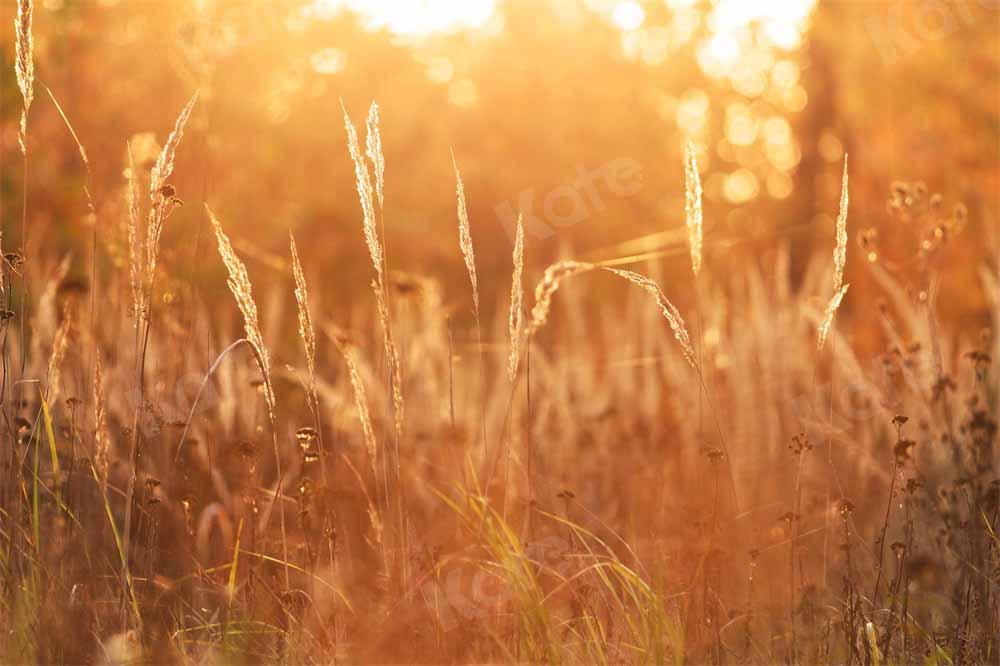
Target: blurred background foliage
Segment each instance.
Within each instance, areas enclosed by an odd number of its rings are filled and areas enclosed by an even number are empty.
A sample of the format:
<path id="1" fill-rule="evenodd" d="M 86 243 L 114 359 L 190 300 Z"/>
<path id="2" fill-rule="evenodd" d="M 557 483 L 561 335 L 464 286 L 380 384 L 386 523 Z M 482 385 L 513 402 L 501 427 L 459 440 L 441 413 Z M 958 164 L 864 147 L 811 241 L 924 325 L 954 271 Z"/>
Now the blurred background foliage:
<path id="1" fill-rule="evenodd" d="M 666 276 L 687 280 L 686 263 L 669 255 L 683 225 L 683 148 L 686 138 L 696 144 L 705 187 L 708 265 L 723 283 L 739 261 L 767 265 L 777 237 L 788 239 L 799 273 L 816 250 L 826 255 L 832 242 L 844 153 L 850 154 L 852 236 L 871 226 L 879 229 L 878 246 L 852 255 L 849 279 L 866 280 L 858 264 L 870 257 L 904 274 L 915 252 L 910 233 L 896 233 L 887 205 L 894 180 L 920 181 L 943 197 L 945 211 L 961 201 L 967 209 L 965 232 L 949 246 L 941 302 L 960 325 L 984 315 L 974 272 L 997 246 L 1000 7 L 991 0 L 773 0 L 470 0 L 466 2 L 303 0 L 39 0 L 35 21 L 37 77 L 56 95 L 90 157 L 99 238 L 112 238 L 120 227 L 127 140 L 138 160 L 152 160 L 189 95 L 200 90 L 199 102 L 180 151 L 174 185 L 187 205 L 171 218 L 164 240 L 167 271 L 196 283 L 204 276 L 222 292 L 221 267 L 214 258 L 201 203 L 209 202 L 258 270 L 267 271 L 285 261 L 288 228 L 295 230 L 307 269 L 324 275 L 323 306 L 336 310 L 367 298 L 370 277 L 340 104 L 359 122 L 372 99 L 380 104 L 386 160 L 386 231 L 390 267 L 438 277 L 451 299 L 468 298 L 457 241 L 451 149 L 465 177 L 478 262 L 488 307 L 502 307 L 510 272 L 510 242 L 504 227 L 505 211 L 529 205 L 528 257 L 535 271 L 561 252 L 593 258 L 666 250 Z M 29 120 L 31 240 L 76 252 L 81 275 L 94 223 L 83 193 L 85 173 L 71 138 L 45 91 L 40 88 Z M 23 172 L 15 134 L 20 102 L 13 73 L 13 1 L 0 3 L 3 32 L 2 190 L 6 248 L 16 248 Z M 596 179 L 588 192 L 580 187 L 580 173 L 631 164 L 630 188 L 617 191 Z M 122 263 L 109 240 L 108 261 Z"/>

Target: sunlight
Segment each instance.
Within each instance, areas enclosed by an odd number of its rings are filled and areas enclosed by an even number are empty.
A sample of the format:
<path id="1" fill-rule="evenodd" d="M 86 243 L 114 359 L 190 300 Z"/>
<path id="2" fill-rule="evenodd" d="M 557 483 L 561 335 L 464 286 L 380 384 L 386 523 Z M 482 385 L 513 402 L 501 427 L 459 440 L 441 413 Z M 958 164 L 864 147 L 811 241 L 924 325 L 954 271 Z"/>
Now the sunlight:
<path id="1" fill-rule="evenodd" d="M 344 10 L 356 13 L 363 19 L 367 28 L 372 30 L 385 29 L 398 35 L 411 36 L 421 36 L 484 26 L 495 13 L 495 0 L 464 0 L 457 2 L 450 0 L 315 0 L 311 7 L 311 13 L 318 18 L 332 18 Z"/>
<path id="2" fill-rule="evenodd" d="M 0 0 L 0 411 L 0 664 L 491 664 L 801 664 L 1000 664 L 1000 225 L 997 221 L 1000 0 Z"/>
<path id="3" fill-rule="evenodd" d="M 792 50 L 799 45 L 816 0 L 762 0 L 752 3 L 741 0 L 720 0 L 711 11 L 708 17 L 708 23 L 713 36 L 706 45 L 705 57 L 724 67 L 731 66 L 746 55 L 752 41 L 751 31 L 756 27 L 760 39 L 773 46 L 785 50 Z"/>
<path id="4" fill-rule="evenodd" d="M 639 4 L 633 1 L 625 1 L 617 4 L 612 13 L 612 20 L 622 31 L 631 31 L 639 28 L 643 22 L 645 17 L 645 12 Z"/>
<path id="5" fill-rule="evenodd" d="M 803 93 L 795 84 L 796 72 L 788 70 L 795 65 L 781 59 L 783 53 L 796 50 L 801 44 L 817 0 L 766 0 L 750 3 L 739 0 L 720 0 L 706 16 L 710 35 L 698 47 L 696 56 L 702 71 L 714 78 L 728 78 L 738 92 L 749 97 L 758 97 L 766 91 L 769 78 L 775 86 L 785 89 L 787 109 L 799 108 L 804 104 Z"/>

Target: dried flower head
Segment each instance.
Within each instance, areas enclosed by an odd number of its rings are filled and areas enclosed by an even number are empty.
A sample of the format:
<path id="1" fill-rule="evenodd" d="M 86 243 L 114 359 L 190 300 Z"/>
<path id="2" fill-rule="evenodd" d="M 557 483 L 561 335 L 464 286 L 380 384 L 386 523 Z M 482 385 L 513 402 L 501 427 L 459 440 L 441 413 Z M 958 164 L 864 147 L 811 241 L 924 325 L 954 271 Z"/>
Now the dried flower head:
<path id="1" fill-rule="evenodd" d="M 724 459 L 725 453 L 722 449 L 714 447 L 706 447 L 703 452 L 707 458 L 712 464 L 716 464 L 720 462 Z"/>
<path id="2" fill-rule="evenodd" d="M 805 452 L 812 450 L 813 446 L 806 433 L 804 432 L 800 432 L 792 437 L 792 441 L 789 448 L 793 454 L 800 455 Z"/>
<path id="3" fill-rule="evenodd" d="M 242 440 L 238 443 L 237 447 L 241 456 L 246 460 L 252 460 L 256 458 L 259 453 L 257 445 L 253 441 L 247 440 Z"/>
<path id="4" fill-rule="evenodd" d="M 799 519 L 800 516 L 798 514 L 791 511 L 788 511 L 780 516 L 778 519 L 779 521 L 787 523 L 789 526 L 793 522 Z"/>
<path id="5" fill-rule="evenodd" d="M 298 428 L 295 433 L 296 440 L 301 448 L 305 451 L 311 448 L 318 439 L 318 433 L 314 427 L 304 427 Z"/>

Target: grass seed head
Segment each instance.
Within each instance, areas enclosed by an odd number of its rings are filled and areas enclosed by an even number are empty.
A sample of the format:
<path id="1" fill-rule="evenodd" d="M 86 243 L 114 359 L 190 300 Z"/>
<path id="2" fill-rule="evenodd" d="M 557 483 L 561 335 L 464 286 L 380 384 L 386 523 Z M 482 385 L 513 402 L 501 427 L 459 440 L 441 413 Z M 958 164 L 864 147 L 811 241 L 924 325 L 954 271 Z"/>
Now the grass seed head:
<path id="1" fill-rule="evenodd" d="M 546 268 L 542 278 L 535 288 L 535 303 L 532 310 L 532 317 L 525 332 L 525 337 L 530 338 L 546 323 L 551 306 L 553 296 L 565 279 L 594 269 L 595 265 L 590 263 L 565 260 L 551 265 Z"/>
<path id="2" fill-rule="evenodd" d="M 471 283 L 474 308 L 477 318 L 479 314 L 479 294 L 475 258 L 467 209 L 464 185 L 457 164 L 453 157 L 453 164 L 456 181 L 457 211 L 459 226 L 459 233 L 460 247 Z"/>
<path id="3" fill-rule="evenodd" d="M 237 255 L 228 236 L 224 232 L 220 222 L 206 204 L 206 210 L 215 231 L 219 252 L 229 275 L 227 283 L 236 301 L 244 320 L 244 329 L 248 340 L 255 354 L 255 359 L 261 374 L 261 380 L 270 420 L 274 423 L 276 404 L 271 376 L 270 358 L 262 336 L 258 319 L 258 310 L 253 294 L 252 286 L 245 265 Z"/>
<path id="4" fill-rule="evenodd" d="M 703 229 L 702 192 L 700 177 L 694 147 L 689 140 L 685 147 L 685 218 L 688 231 L 690 255 L 693 273 L 698 277 L 702 264 Z"/>
<path id="5" fill-rule="evenodd" d="M 33 40 L 32 28 L 33 18 L 33 0 L 19 0 L 17 14 L 14 22 L 15 32 L 15 71 L 17 84 L 22 96 L 23 103 L 19 126 L 18 140 L 21 153 L 27 155 L 26 138 L 28 113 L 33 100 L 34 73 Z"/>
<path id="6" fill-rule="evenodd" d="M 513 269 L 511 290 L 510 309 L 508 321 L 509 339 L 510 348 L 508 366 L 508 372 L 511 382 L 515 378 L 519 364 L 520 346 L 523 327 L 523 296 L 524 240 L 523 216 L 519 215 L 517 220 L 515 242 L 513 253 Z"/>
<path id="7" fill-rule="evenodd" d="M 834 293 L 839 292 L 843 284 L 848 240 L 847 225 L 848 207 L 849 203 L 848 186 L 847 155 L 845 155 L 843 168 L 842 185 L 839 213 L 836 222 L 836 241 L 834 253 Z"/>

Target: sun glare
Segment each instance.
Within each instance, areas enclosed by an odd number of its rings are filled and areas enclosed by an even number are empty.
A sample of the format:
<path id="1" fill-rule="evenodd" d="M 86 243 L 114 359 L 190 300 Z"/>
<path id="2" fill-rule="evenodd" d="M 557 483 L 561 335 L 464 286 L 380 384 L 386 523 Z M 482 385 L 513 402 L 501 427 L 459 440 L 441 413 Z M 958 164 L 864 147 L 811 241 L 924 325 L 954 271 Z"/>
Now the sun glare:
<path id="1" fill-rule="evenodd" d="M 708 22 L 712 35 L 702 55 L 703 61 L 708 61 L 716 67 L 730 67 L 748 52 L 748 42 L 752 42 L 751 29 L 757 26 L 764 41 L 779 49 L 791 50 L 797 47 L 807 26 L 809 17 L 815 4 L 815 0 L 760 0 L 756 3 L 743 0 L 721 0 L 714 7 L 708 17 Z"/>
<path id="2" fill-rule="evenodd" d="M 457 2 L 453 0 L 315 0 L 310 11 L 318 18 L 331 18 L 345 10 L 355 13 L 363 19 L 367 28 L 374 30 L 386 29 L 395 34 L 406 36 L 421 36 L 437 33 L 455 32 L 462 29 L 483 27 L 495 13 L 495 0 L 462 0 Z"/>
<path id="3" fill-rule="evenodd" d="M 632 1 L 624 1 L 617 4 L 614 9 L 612 15 L 613 22 L 621 29 L 625 31 L 630 31 L 638 29 L 642 24 L 645 18 L 645 13 L 641 6 L 636 2 Z"/>

